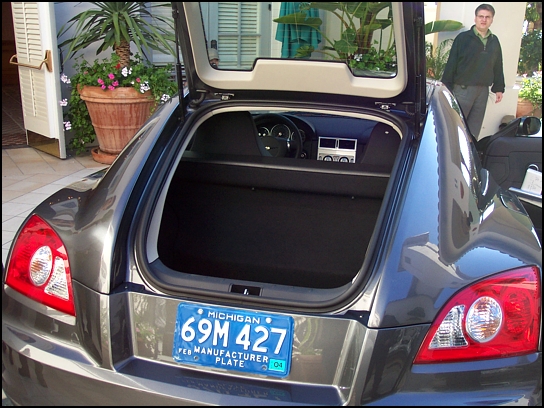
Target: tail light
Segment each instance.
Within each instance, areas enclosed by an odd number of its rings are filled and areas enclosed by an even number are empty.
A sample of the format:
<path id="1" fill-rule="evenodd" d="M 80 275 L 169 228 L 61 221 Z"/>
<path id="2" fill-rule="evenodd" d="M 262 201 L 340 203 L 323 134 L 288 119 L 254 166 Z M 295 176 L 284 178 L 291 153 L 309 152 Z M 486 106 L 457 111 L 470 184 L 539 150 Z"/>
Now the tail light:
<path id="1" fill-rule="evenodd" d="M 66 249 L 60 238 L 52 228 L 42 219 L 34 214 L 24 226 L 16 239 L 6 273 L 6 284 L 24 295 L 40 303 L 75 317 L 75 308 L 72 287 L 70 267 Z"/>
<path id="2" fill-rule="evenodd" d="M 437 316 L 425 338 L 414 360 L 414 364 L 461 361 L 495 358 L 527 354 L 537 352 L 540 330 L 541 298 L 539 270 L 535 267 L 524 267 L 498 274 L 476 283 L 454 295 Z"/>

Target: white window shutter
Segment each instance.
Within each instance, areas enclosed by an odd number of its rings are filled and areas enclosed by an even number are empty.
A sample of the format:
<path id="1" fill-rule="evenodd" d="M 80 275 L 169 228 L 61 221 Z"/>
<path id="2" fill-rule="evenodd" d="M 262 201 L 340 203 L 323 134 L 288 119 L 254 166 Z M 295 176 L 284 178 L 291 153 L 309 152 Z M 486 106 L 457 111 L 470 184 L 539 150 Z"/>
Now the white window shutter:
<path id="1" fill-rule="evenodd" d="M 255 59 L 259 56 L 260 50 L 261 35 L 260 31 L 261 11 L 261 6 L 259 2 L 218 2 L 218 50 L 220 58 L 220 67 L 226 69 L 230 68 L 235 69 L 250 69 Z"/>
<path id="2" fill-rule="evenodd" d="M 158 51 L 152 50 L 151 53 L 151 60 L 154 65 L 158 65 L 175 64 L 175 57 L 167 53 L 163 53 Z M 155 7 L 160 4 L 166 4 L 163 2 L 152 2 L 151 5 L 153 6 L 150 11 L 153 16 L 158 16 L 166 18 L 172 18 L 172 11 L 171 7 Z M 152 24 L 158 27 L 165 28 L 169 27 L 165 23 L 158 19 L 152 18 Z M 170 44 L 175 51 L 175 43 L 173 42 Z M 181 60 L 181 53 L 180 58 Z"/>
<path id="3" fill-rule="evenodd" d="M 62 124 L 62 109 L 59 104 L 60 96 L 60 81 L 59 60 L 57 52 L 57 45 L 54 6 L 52 2 L 11 2 L 17 57 L 24 125 L 27 132 L 27 138 L 29 145 L 61 158 L 66 158 L 64 131 Z M 45 58 L 47 50 L 51 55 L 49 69 L 45 65 L 41 65 Z"/>
<path id="4" fill-rule="evenodd" d="M 17 56 L 17 62 L 35 66 L 39 66 L 44 57 L 41 44 L 40 30 L 38 12 L 38 5 L 34 2 L 12 2 L 12 6 Z M 21 99 L 26 115 L 30 116 L 39 121 L 47 121 L 48 112 L 46 103 L 42 103 L 45 99 L 44 70 L 23 69 L 19 69 L 19 77 L 21 85 Z"/>

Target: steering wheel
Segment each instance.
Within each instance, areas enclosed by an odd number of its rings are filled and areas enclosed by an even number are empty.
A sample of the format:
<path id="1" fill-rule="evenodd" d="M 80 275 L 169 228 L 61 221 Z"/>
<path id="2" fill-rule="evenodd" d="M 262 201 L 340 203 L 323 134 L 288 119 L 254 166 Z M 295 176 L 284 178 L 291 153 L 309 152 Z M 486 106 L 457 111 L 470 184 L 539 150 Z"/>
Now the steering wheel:
<path id="1" fill-rule="evenodd" d="M 260 142 L 264 145 L 266 150 L 274 157 L 288 157 L 293 150 L 296 158 L 300 158 L 303 146 L 302 137 L 298 127 L 288 118 L 283 115 L 272 113 L 255 116 L 255 123 L 257 128 L 258 128 L 266 123 L 274 123 L 276 124 L 271 130 L 270 134 L 263 137 L 259 136 Z M 283 132 L 284 126 L 286 126 L 292 136 Z"/>

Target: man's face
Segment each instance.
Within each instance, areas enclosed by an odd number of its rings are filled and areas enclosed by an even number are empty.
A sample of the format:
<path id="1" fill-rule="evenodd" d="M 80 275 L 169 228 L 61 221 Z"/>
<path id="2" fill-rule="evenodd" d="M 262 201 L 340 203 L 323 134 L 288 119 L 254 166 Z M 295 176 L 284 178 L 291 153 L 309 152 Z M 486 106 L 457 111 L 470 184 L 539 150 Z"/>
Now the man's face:
<path id="1" fill-rule="evenodd" d="M 475 21 L 476 27 L 479 31 L 487 31 L 491 25 L 493 21 L 493 16 L 491 12 L 487 10 L 479 10 L 475 17 Z"/>

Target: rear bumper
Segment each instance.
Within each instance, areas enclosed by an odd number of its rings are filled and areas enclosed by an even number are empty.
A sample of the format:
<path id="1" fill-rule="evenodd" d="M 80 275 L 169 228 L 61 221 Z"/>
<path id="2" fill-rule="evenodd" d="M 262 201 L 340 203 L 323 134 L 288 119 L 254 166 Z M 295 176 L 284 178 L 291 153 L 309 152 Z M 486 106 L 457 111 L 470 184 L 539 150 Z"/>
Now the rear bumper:
<path id="1" fill-rule="evenodd" d="M 151 364 L 143 360 L 134 359 L 122 368 L 120 373 L 86 364 L 76 363 L 65 358 L 65 365 L 56 360 L 57 368 L 30 357 L 38 351 L 30 347 L 19 353 L 8 346 L 9 338 L 2 341 L 2 386 L 7 396 L 17 405 L 149 405 L 153 406 L 179 404 L 248 405 L 254 405 L 257 397 L 259 405 L 295 405 L 311 403 L 318 405 L 339 404 L 339 399 L 334 400 L 334 394 L 324 388 L 292 385 L 271 389 L 251 382 L 214 380 L 212 376 L 199 374 L 185 375 L 171 367 Z M 542 396 L 537 377 L 533 383 L 504 383 L 481 390 L 460 391 L 458 387 L 446 380 L 456 376 L 450 375 L 435 375 L 436 379 L 429 382 L 418 391 L 408 389 L 385 397 L 367 401 L 368 405 L 515 405 L 542 405 Z M 531 369 L 542 356 L 535 356 L 526 368 Z M 440 384 L 451 391 L 428 389 Z M 466 373 L 457 373 L 457 379 L 461 376 L 466 379 Z M 409 380 L 406 388 L 412 388 Z M 478 377 L 483 374 L 473 374 Z M 308 400 L 308 395 L 314 396 Z"/>
<path id="2" fill-rule="evenodd" d="M 257 381 L 237 380 L 221 380 L 218 375 L 187 372 L 171 367 L 138 359 L 132 359 L 116 372 L 87 364 L 77 363 L 65 358 L 63 363 L 54 357 L 55 367 L 27 356 L 38 354 L 36 349 L 29 347 L 19 352 L 8 346 L 9 339 L 3 339 L 2 350 L 3 371 L 2 376 L 2 384 L 5 394 L 17 405 L 147 405 L 151 406 L 187 404 L 196 405 L 254 405 L 257 398 L 259 405 L 292 405 L 309 404 L 339 405 L 341 401 L 333 387 L 316 387 L 308 385 L 279 384 L 277 388 L 272 388 Z"/>
<path id="3" fill-rule="evenodd" d="M 166 306 L 167 327 L 174 327 L 170 317 L 179 301 L 130 292 L 109 296 L 89 291 L 75 284 L 80 304 L 76 325 L 66 324 L 35 311 L 3 291 L 2 336 L 2 384 L 4 392 L 17 405 L 158 405 L 187 404 L 238 405 L 333 405 L 352 404 L 403 405 L 542 405 L 542 354 L 466 363 L 433 364 L 414 366 L 410 364 L 428 328 L 424 326 L 377 330 L 367 329 L 359 322 L 345 318 L 326 318 L 325 327 L 314 339 L 322 340 L 323 358 L 317 360 L 294 360 L 291 375 L 283 379 L 251 377 L 182 366 L 171 361 L 171 333 L 164 337 L 170 340 L 170 345 L 164 345 L 163 353 L 132 341 L 133 318 L 138 316 L 134 302 L 139 299 L 142 304 L 156 306 L 160 303 Z M 319 320 L 318 316 L 305 318 Z M 330 353 L 337 348 L 339 353 Z"/>
<path id="4" fill-rule="evenodd" d="M 270 388 L 270 384 L 240 379 L 225 379 L 218 375 L 209 373 L 189 372 L 167 365 L 136 358 L 130 360 L 116 371 L 98 367 L 81 353 L 68 346 L 14 330 L 3 322 L 2 349 L 2 384 L 5 394 L 17 405 L 160 405 L 183 404 L 254 405 L 257 397 L 260 405 L 295 405 L 312 403 L 318 405 L 340 405 L 342 401 L 332 387 L 319 387 L 301 384 L 277 384 L 277 388 Z M 487 370 L 466 371 L 462 364 L 413 367 L 406 375 L 403 382 L 389 389 L 396 389 L 393 394 L 380 394 L 380 386 L 372 392 L 367 381 L 363 400 L 353 402 L 374 405 L 542 405 L 541 380 L 542 354 L 538 353 L 533 355 L 488 362 Z M 21 337 L 25 339 L 26 345 L 20 348 Z"/>

